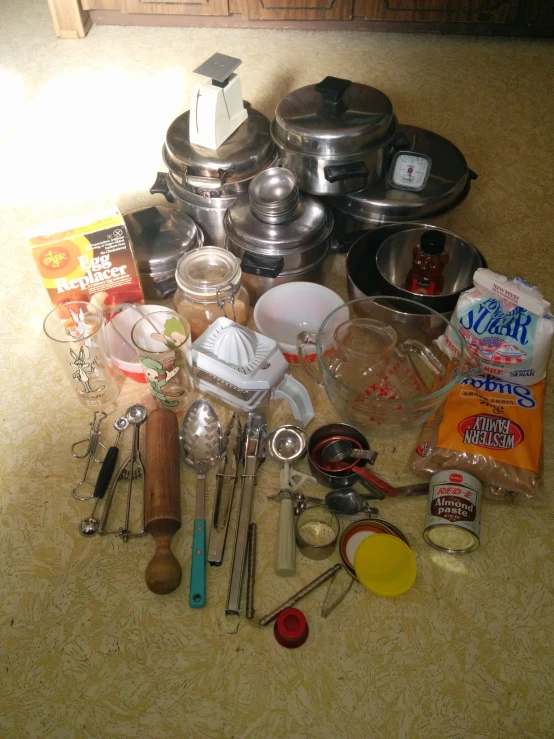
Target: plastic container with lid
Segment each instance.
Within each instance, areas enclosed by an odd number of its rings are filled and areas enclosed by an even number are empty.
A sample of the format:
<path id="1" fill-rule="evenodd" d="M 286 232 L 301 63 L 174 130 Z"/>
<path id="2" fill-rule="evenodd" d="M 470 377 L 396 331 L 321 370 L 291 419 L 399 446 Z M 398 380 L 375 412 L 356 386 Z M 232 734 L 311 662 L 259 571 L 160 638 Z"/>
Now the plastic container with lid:
<path id="1" fill-rule="evenodd" d="M 185 254 L 178 263 L 175 276 L 178 287 L 174 298 L 176 311 L 189 322 L 193 341 L 199 336 L 218 318 L 225 316 L 242 325 L 247 323 L 249 315 L 249 295 L 241 283 L 242 274 L 239 262 L 233 254 L 221 247 L 207 246 Z"/>

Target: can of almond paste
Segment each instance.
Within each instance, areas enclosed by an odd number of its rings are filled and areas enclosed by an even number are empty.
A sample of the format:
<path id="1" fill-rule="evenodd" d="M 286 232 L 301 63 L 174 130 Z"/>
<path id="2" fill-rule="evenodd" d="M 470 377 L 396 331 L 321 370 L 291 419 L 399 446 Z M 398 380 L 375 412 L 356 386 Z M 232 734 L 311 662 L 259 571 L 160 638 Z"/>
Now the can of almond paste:
<path id="1" fill-rule="evenodd" d="M 458 554 L 471 552 L 477 549 L 479 545 L 481 500 L 482 494 L 482 483 L 472 475 L 456 470 L 441 470 L 432 476 L 430 481 L 427 512 L 423 537 L 426 542 L 437 549 L 450 553 Z"/>

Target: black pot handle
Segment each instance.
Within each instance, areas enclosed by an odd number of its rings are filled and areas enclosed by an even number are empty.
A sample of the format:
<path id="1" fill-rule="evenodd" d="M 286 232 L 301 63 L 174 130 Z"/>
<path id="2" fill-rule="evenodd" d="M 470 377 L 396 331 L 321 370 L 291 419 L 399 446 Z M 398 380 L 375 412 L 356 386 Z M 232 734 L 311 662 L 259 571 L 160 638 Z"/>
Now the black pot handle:
<path id="1" fill-rule="evenodd" d="M 313 88 L 322 96 L 323 104 L 317 113 L 322 117 L 328 117 L 337 118 L 344 114 L 349 108 L 343 99 L 345 93 L 352 83 L 351 81 L 331 76 L 327 76 Z"/>
<path id="2" fill-rule="evenodd" d="M 409 140 L 403 132 L 397 132 L 393 137 L 391 145 L 393 155 L 399 151 L 411 150 L 411 146 Z"/>
<path id="3" fill-rule="evenodd" d="M 478 178 L 478 174 L 474 171 L 469 168 L 468 169 L 468 173 L 469 179 L 474 180 L 475 180 Z"/>
<path id="4" fill-rule="evenodd" d="M 168 177 L 167 173 L 163 172 L 158 172 L 155 182 L 150 189 L 150 194 L 161 194 L 165 197 L 168 202 L 173 203 L 175 202 L 175 198 L 169 189 L 168 182 Z"/>
<path id="5" fill-rule="evenodd" d="M 333 236 L 331 246 L 331 252 L 340 254 L 347 253 L 355 242 L 362 236 L 368 233 L 365 229 Z"/>
<path id="6" fill-rule="evenodd" d="M 369 173 L 367 168 L 364 163 L 360 161 L 342 165 L 331 165 L 324 167 L 325 179 L 331 183 L 354 178 L 363 178 L 368 177 Z"/>
<path id="7" fill-rule="evenodd" d="M 279 276 L 283 269 L 284 265 L 284 257 L 260 257 L 246 252 L 241 263 L 242 273 L 265 277 L 275 278 Z"/>

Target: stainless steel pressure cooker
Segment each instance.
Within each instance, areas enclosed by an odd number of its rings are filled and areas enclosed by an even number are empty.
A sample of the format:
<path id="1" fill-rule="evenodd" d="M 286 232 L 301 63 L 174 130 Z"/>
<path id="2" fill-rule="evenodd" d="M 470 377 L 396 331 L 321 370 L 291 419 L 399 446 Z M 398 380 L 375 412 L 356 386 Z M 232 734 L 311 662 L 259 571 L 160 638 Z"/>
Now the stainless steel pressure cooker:
<path id="1" fill-rule="evenodd" d="M 396 130 L 396 121 L 389 98 L 377 89 L 361 84 L 333 77 L 326 77 L 321 83 L 300 88 L 288 94 L 277 106 L 271 132 L 279 151 L 280 163 L 296 175 L 300 190 L 317 195 L 339 195 L 356 191 L 371 186 L 382 178 Z"/>
<path id="2" fill-rule="evenodd" d="M 249 193 L 238 196 L 226 213 L 224 221 L 227 248 L 241 260 L 243 284 L 247 289 L 253 304 L 267 290 L 279 284 L 300 280 L 304 281 L 321 282 L 323 263 L 330 250 L 333 219 L 330 209 L 320 200 L 298 192 L 295 176 L 284 168 L 271 168 L 259 174 L 251 183 Z"/>
<path id="3" fill-rule="evenodd" d="M 345 234 L 362 230 L 371 230 L 385 224 L 412 222 L 423 222 L 443 227 L 448 226 L 448 219 L 444 216 L 462 203 L 469 193 L 472 180 L 478 176 L 469 169 L 463 154 L 453 143 L 439 135 L 423 128 L 407 125 L 399 125 L 397 129 L 397 139 L 404 138 L 403 151 L 393 151 L 388 160 L 386 173 L 381 181 L 361 191 L 329 199 L 335 215 L 335 233 L 339 239 Z"/>
<path id="4" fill-rule="evenodd" d="M 271 139 L 269 119 L 245 102 L 248 117 L 226 141 L 216 151 L 189 142 L 189 110 L 175 119 L 168 129 L 162 154 L 169 171 L 167 175 L 160 174 L 151 192 L 161 192 L 181 210 L 188 214 L 203 230 L 206 244 L 223 246 L 225 239 L 223 224 L 224 213 L 237 195 L 247 191 L 250 180 L 258 173 L 273 164 L 276 159 L 276 149 Z"/>

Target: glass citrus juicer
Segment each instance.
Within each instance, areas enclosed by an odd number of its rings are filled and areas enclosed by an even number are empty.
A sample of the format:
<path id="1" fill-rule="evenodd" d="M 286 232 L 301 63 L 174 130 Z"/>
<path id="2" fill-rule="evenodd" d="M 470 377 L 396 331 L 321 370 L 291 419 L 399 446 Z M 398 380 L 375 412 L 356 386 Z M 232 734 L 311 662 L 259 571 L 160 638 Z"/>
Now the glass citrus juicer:
<path id="1" fill-rule="evenodd" d="M 334 310 L 327 316 L 316 334 L 304 332 L 298 335 L 298 351 L 301 365 L 326 391 L 330 401 L 341 417 L 365 433 L 386 434 L 409 430 L 421 425 L 443 402 L 454 385 L 469 375 L 471 365 L 470 356 L 458 334 L 448 334 L 458 358 L 452 358 L 443 351 L 448 320 L 430 308 L 404 298 L 378 296 L 350 301 Z M 314 345 L 318 364 L 308 362 L 308 355 L 314 355 Z"/>

